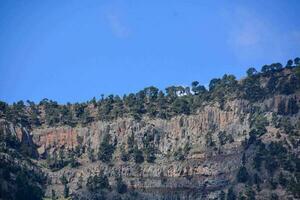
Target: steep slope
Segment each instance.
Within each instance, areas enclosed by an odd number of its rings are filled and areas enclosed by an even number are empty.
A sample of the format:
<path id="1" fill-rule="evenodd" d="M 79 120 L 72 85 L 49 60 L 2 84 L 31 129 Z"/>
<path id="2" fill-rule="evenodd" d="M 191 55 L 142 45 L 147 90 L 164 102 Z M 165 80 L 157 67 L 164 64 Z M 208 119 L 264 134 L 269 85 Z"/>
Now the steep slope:
<path id="1" fill-rule="evenodd" d="M 29 159 L 33 154 L 29 154 L 32 149 L 32 146 L 27 146 L 28 142 L 25 130 L 19 127 L 15 127 L 10 123 L 0 119 L 0 180 L 1 184 L 0 193 L 0 199 L 42 199 L 44 192 L 44 187 L 46 179 L 43 172 L 40 168 L 36 163 Z M 23 141 L 23 144 L 19 142 L 19 141 Z M 33 145 L 33 143 L 29 143 L 29 145 Z"/>

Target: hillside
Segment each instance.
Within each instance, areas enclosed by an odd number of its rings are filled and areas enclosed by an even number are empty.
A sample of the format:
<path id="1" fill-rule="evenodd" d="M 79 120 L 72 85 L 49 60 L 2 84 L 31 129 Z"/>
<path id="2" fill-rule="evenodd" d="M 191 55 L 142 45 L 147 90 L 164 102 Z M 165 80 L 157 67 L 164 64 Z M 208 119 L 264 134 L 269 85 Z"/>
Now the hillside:
<path id="1" fill-rule="evenodd" d="M 207 89 L 196 81 L 192 82 L 191 87 L 171 86 L 164 92 L 152 86 L 133 94 L 129 94 L 122 97 L 111 95 L 83 103 L 61 105 L 54 101 L 45 99 L 38 103 L 20 101 L 11 105 L 0 101 L 0 199 L 39 199 L 43 198 L 98 199 L 269 199 L 300 199 L 300 111 L 300 59 L 296 58 L 284 67 L 279 63 L 263 66 L 260 73 L 253 68 L 248 69 L 246 78 L 237 81 L 234 75 L 225 75 L 221 78 L 212 79 Z"/>

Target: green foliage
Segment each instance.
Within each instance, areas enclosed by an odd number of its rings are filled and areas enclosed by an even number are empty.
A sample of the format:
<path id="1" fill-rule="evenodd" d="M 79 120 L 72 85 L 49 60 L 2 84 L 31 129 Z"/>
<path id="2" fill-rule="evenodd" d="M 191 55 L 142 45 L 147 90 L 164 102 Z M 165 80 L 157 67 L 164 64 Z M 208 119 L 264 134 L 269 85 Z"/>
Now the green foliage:
<path id="1" fill-rule="evenodd" d="M 287 113 L 293 115 L 293 114 L 297 114 L 299 110 L 299 106 L 298 106 L 296 98 L 292 98 L 290 99 L 289 99 L 287 107 Z"/>
<path id="2" fill-rule="evenodd" d="M 219 198 L 217 199 L 221 200 L 225 200 L 226 198 L 226 193 L 223 191 L 221 191 L 219 195 Z"/>
<path id="3" fill-rule="evenodd" d="M 63 174 L 64 175 L 60 177 L 60 180 L 63 185 L 68 184 L 68 181 L 65 175 Z"/>
<path id="4" fill-rule="evenodd" d="M 299 80 L 300 78 L 300 66 L 299 63 L 295 70 L 295 74 L 298 78 Z"/>
<path id="5" fill-rule="evenodd" d="M 271 200 L 279 200 L 279 198 L 277 194 L 276 193 L 272 193 L 270 199 Z"/>
<path id="6" fill-rule="evenodd" d="M 257 72 L 258 71 L 254 68 L 253 67 L 249 68 L 246 72 L 248 77 L 250 77 L 256 74 Z"/>
<path id="7" fill-rule="evenodd" d="M 120 176 L 119 174 L 116 178 L 116 189 L 118 193 L 123 194 L 127 192 L 127 185 L 123 182 L 121 174 Z"/>
<path id="8" fill-rule="evenodd" d="M 154 163 L 154 162 L 156 159 L 155 153 L 155 149 L 152 145 L 150 146 L 145 149 L 146 161 L 149 163 Z"/>
<path id="9" fill-rule="evenodd" d="M 56 171 L 61 169 L 68 165 L 69 165 L 73 168 L 78 167 L 80 164 L 77 160 L 75 152 L 71 150 L 66 151 L 67 153 L 66 152 L 65 154 L 65 150 L 61 148 L 58 153 L 55 150 L 52 154 L 48 154 L 46 158 L 48 168 L 52 170 L 52 171 Z"/>
<path id="10" fill-rule="evenodd" d="M 17 174 L 16 180 L 16 184 L 17 190 L 15 194 L 16 199 L 25 200 L 27 199 L 38 200 L 42 199 L 43 195 L 43 193 L 41 189 L 36 185 L 34 185 L 30 183 L 28 175 L 23 171 L 19 171 Z"/>
<path id="11" fill-rule="evenodd" d="M 188 101 L 183 98 L 175 98 L 177 99 L 173 102 L 172 107 L 171 106 L 173 112 L 177 114 L 186 114 L 186 115 L 190 114 L 190 109 Z"/>
<path id="12" fill-rule="evenodd" d="M 95 150 L 90 147 L 90 146 L 87 148 L 88 156 L 89 160 L 92 162 L 96 161 L 95 160 L 94 151 Z"/>
<path id="13" fill-rule="evenodd" d="M 252 188 L 253 187 L 248 186 L 246 189 L 245 195 L 246 195 L 247 200 L 255 200 L 256 198 L 255 197 L 255 193 Z"/>
<path id="14" fill-rule="evenodd" d="M 213 142 L 212 133 L 210 132 L 205 135 L 206 145 L 208 147 L 212 147 L 216 145 L 214 141 Z"/>
<path id="15" fill-rule="evenodd" d="M 56 200 L 57 199 L 56 195 L 55 190 L 52 189 L 51 192 L 51 200 Z"/>
<path id="16" fill-rule="evenodd" d="M 174 159 L 178 161 L 181 161 L 185 159 L 185 156 L 183 151 L 181 147 L 180 146 L 177 150 L 177 151 L 174 152 Z"/>
<path id="17" fill-rule="evenodd" d="M 80 164 L 76 159 L 75 154 L 72 150 L 69 154 L 69 162 L 71 167 L 74 168 L 79 166 Z"/>
<path id="18" fill-rule="evenodd" d="M 265 167 L 269 174 L 272 175 L 273 175 L 275 171 L 279 166 L 278 162 L 274 158 L 267 156 L 269 157 L 266 157 L 265 163 Z"/>
<path id="19" fill-rule="evenodd" d="M 247 170 L 245 166 L 241 166 L 238 171 L 237 176 L 237 178 L 236 176 L 238 182 L 244 183 L 248 181 L 249 179 L 249 175 Z"/>
<path id="20" fill-rule="evenodd" d="M 144 159 L 143 152 L 139 149 L 138 148 L 136 145 L 133 150 L 133 156 L 135 163 L 140 164 L 144 162 Z"/>
<path id="21" fill-rule="evenodd" d="M 262 164 L 263 158 L 263 154 L 259 152 L 257 152 L 254 157 L 253 160 L 253 166 L 256 170 L 260 171 L 261 166 Z"/>
<path id="22" fill-rule="evenodd" d="M 64 193 L 64 198 L 68 198 L 69 196 L 69 188 L 66 183 L 64 186 L 64 188 L 63 195 Z"/>
<path id="23" fill-rule="evenodd" d="M 232 187 L 231 186 L 228 190 L 226 197 L 226 200 L 236 200 L 236 195 Z"/>
<path id="24" fill-rule="evenodd" d="M 291 122 L 290 118 L 286 117 L 284 117 L 280 119 L 278 125 L 280 128 L 281 129 L 287 134 L 292 135 L 294 134 L 294 127 L 291 123 Z"/>
<path id="25" fill-rule="evenodd" d="M 241 161 L 242 161 L 242 165 L 245 166 L 247 160 L 246 159 L 246 155 L 247 154 L 243 153 Z"/>
<path id="26" fill-rule="evenodd" d="M 263 87 L 262 89 L 259 81 L 259 77 L 255 76 L 252 76 L 245 79 L 242 85 L 242 93 L 243 91 L 242 97 L 250 101 L 255 102 L 253 101 L 257 101 L 260 99 L 264 96 L 264 92 Z"/>
<path id="27" fill-rule="evenodd" d="M 288 180 L 286 179 L 282 172 L 281 171 L 278 177 L 278 182 L 283 188 L 287 187 Z"/>
<path id="28" fill-rule="evenodd" d="M 264 115 L 260 114 L 257 114 L 255 113 L 251 120 L 250 125 L 252 129 L 251 128 L 250 134 L 258 136 L 258 137 L 261 136 L 267 132 L 266 126 L 270 125 L 269 124 L 268 120 L 267 119 Z"/>
<path id="29" fill-rule="evenodd" d="M 87 180 L 86 186 L 89 191 L 92 192 L 96 192 L 103 189 L 110 189 L 109 180 L 108 182 L 108 177 L 101 172 L 102 173 L 97 174 L 93 176 L 89 176 Z"/>
<path id="30" fill-rule="evenodd" d="M 147 131 L 144 135 L 143 139 L 144 151 L 146 159 L 148 163 L 152 163 L 154 162 L 156 158 L 155 153 L 156 153 L 156 149 L 154 143 L 154 132 L 156 131 Z"/>
<path id="31" fill-rule="evenodd" d="M 193 81 L 191 85 L 192 85 L 192 89 L 191 89 L 194 93 L 196 95 L 202 95 L 206 93 L 207 91 L 205 87 L 201 85 L 200 86 L 198 81 Z"/>
<path id="32" fill-rule="evenodd" d="M 297 179 L 296 177 L 292 177 L 289 182 L 288 186 L 288 190 L 293 194 L 295 198 L 300 198 L 300 184 L 299 180 L 300 182 L 299 178 Z"/>
<path id="33" fill-rule="evenodd" d="M 286 113 L 286 106 L 285 101 L 280 101 L 280 103 L 278 105 L 278 109 L 277 114 L 281 115 L 285 115 Z"/>
<path id="34" fill-rule="evenodd" d="M 120 154 L 121 152 L 120 156 L 121 160 L 125 162 L 129 161 L 130 159 L 130 154 L 129 153 L 125 151 L 124 146 L 121 146 L 120 149 Z"/>
<path id="35" fill-rule="evenodd" d="M 82 174 L 81 174 L 78 179 L 77 186 L 80 190 L 83 186 L 83 178 Z"/>
<path id="36" fill-rule="evenodd" d="M 292 61 L 291 59 L 287 61 L 286 67 L 292 67 L 293 63 L 293 59 Z"/>
<path id="37" fill-rule="evenodd" d="M 253 176 L 253 183 L 256 184 L 257 191 L 260 191 L 260 185 L 262 182 L 262 181 L 257 173 L 256 172 Z"/>
<path id="38" fill-rule="evenodd" d="M 132 131 L 131 135 L 128 136 L 127 141 L 127 142 L 129 153 L 132 153 L 133 151 L 133 150 L 135 143 L 135 139 L 134 134 Z"/>
<path id="39" fill-rule="evenodd" d="M 98 154 L 98 159 L 102 161 L 103 162 L 110 162 L 112 158 L 113 152 L 114 154 L 115 146 L 112 144 L 110 144 L 110 136 L 109 134 L 105 134 L 101 143 L 100 144 Z"/>
<path id="40" fill-rule="evenodd" d="M 219 131 L 218 138 L 221 145 L 225 145 L 227 142 L 232 143 L 234 140 L 231 134 L 227 134 L 225 131 L 221 131 L 220 133 Z"/>

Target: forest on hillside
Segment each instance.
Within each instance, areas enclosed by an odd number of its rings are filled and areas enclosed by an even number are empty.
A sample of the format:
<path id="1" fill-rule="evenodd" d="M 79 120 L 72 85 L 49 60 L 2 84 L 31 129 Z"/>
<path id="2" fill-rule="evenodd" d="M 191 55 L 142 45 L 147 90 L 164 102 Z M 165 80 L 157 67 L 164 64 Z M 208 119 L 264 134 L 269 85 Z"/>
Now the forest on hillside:
<path id="1" fill-rule="evenodd" d="M 42 100 L 37 104 L 29 100 L 25 101 L 19 101 L 10 105 L 4 102 L 0 101 L 0 117 L 4 118 L 16 124 L 28 127 L 68 125 L 70 126 L 84 125 L 97 120 L 102 120 L 106 121 L 126 117 L 132 117 L 138 121 L 143 117 L 168 119 L 180 114 L 193 114 L 207 103 L 218 102 L 221 108 L 226 100 L 237 99 L 244 99 L 253 102 L 262 100 L 276 94 L 290 95 L 300 88 L 300 58 L 298 57 L 293 60 L 288 60 L 284 67 L 280 62 L 262 66 L 261 70 L 259 71 L 252 67 L 247 70 L 247 76 L 239 82 L 234 75 L 229 75 L 225 74 L 222 78 L 215 78 L 210 81 L 208 88 L 202 85 L 197 81 L 193 81 L 190 87 L 176 86 L 167 87 L 164 92 L 153 86 L 147 87 L 136 93 L 131 93 L 122 97 L 115 95 L 102 96 L 98 101 L 94 98 L 87 102 L 61 105 L 54 101 L 46 98 Z M 293 76 L 289 79 L 282 77 L 282 70 L 295 72 Z M 289 103 L 290 110 L 286 112 L 295 112 L 296 103 L 292 99 Z"/>

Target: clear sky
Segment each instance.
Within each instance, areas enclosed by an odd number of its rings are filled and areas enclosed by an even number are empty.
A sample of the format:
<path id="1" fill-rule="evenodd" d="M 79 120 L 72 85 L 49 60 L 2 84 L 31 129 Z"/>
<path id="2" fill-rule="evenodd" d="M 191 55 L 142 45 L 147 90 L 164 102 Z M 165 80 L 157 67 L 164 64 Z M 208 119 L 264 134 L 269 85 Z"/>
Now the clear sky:
<path id="1" fill-rule="evenodd" d="M 207 85 L 212 78 L 219 77 L 226 73 L 242 77 L 248 67 L 253 66 L 260 69 L 263 64 L 268 64 L 279 61 L 285 64 L 288 59 L 300 56 L 300 0 L 229 1 L 211 0 L 92 0 L 0 0 L 0 100 L 10 103 L 19 100 L 32 100 L 37 102 L 44 98 L 56 100 L 61 103 L 81 101 L 86 101 L 94 97 L 99 98 L 101 94 L 120 94 L 135 92 L 147 86 L 153 85 L 161 89 L 171 85 L 189 85 L 192 81 L 197 80 L 203 85 Z"/>

